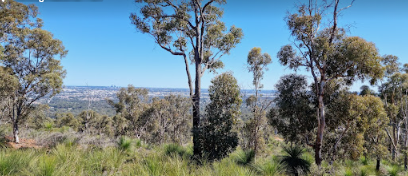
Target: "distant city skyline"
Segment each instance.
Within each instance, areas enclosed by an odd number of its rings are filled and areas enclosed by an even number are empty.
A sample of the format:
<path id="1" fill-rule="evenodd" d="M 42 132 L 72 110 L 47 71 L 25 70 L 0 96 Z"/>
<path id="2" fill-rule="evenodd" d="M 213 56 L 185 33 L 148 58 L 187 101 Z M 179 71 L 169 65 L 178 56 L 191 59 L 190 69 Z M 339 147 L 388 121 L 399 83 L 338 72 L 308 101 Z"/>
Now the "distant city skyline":
<path id="1" fill-rule="evenodd" d="M 173 55 L 163 50 L 147 35 L 137 32 L 129 19 L 130 13 L 138 11 L 141 6 L 136 4 L 133 0 L 105 0 L 101 2 L 58 2 L 23 2 L 27 4 L 33 3 L 39 7 L 40 17 L 44 22 L 44 29 L 48 30 L 53 33 L 55 37 L 61 40 L 69 51 L 67 57 L 62 60 L 62 64 L 67 71 L 67 75 L 64 81 L 64 85 L 93 86 L 105 86 L 116 85 L 122 87 L 132 84 L 136 87 L 169 88 L 187 88 L 188 86 L 182 58 Z M 242 0 L 229 0 L 226 5 L 221 6 L 224 10 L 223 20 L 228 28 L 233 25 L 242 28 L 244 33 L 244 38 L 236 48 L 232 49 L 231 54 L 223 58 L 225 68 L 217 72 L 232 71 L 242 89 L 252 89 L 252 76 L 246 69 L 246 57 L 251 48 L 260 47 L 272 56 L 272 62 L 262 81 L 265 90 L 275 90 L 274 86 L 284 74 L 294 73 L 293 71 L 279 64 L 276 54 L 283 45 L 290 44 L 290 33 L 284 19 L 287 11 L 294 12 L 296 2 L 306 2 L 301 0 L 279 1 L 254 0 L 249 2 Z M 361 37 L 376 44 L 381 55 L 390 54 L 398 56 L 403 64 L 408 62 L 408 52 L 406 42 L 408 38 L 406 31 L 408 27 L 407 11 L 408 1 L 400 0 L 387 1 L 379 0 L 356 0 L 352 7 L 342 12 L 339 22 L 340 26 L 351 25 L 348 35 Z M 215 75 L 207 72 L 202 79 L 202 88 L 208 88 L 210 81 Z M 352 86 L 352 91 L 358 91 L 362 83 L 358 81 Z M 297 73 L 306 75 L 311 83 L 311 74 L 303 70 Z M 352 0 L 341 0 L 341 7 L 347 6 Z M 191 65 L 191 70 L 195 66 Z"/>

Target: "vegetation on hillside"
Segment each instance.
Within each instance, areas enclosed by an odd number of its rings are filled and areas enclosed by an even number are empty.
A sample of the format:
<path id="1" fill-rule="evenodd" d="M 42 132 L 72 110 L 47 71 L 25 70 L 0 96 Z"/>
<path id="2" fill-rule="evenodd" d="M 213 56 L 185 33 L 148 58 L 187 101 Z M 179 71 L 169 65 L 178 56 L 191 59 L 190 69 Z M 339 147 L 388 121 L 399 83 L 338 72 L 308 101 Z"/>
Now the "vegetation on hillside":
<path id="1" fill-rule="evenodd" d="M 224 67 L 220 57 L 230 53 L 243 38 L 242 29 L 233 26 L 228 30 L 221 20 L 223 13 L 222 6 L 227 0 L 192 0 L 180 1 L 158 0 L 135 0 L 141 10 L 131 14 L 129 18 L 138 31 L 151 36 L 156 44 L 173 55 L 183 56 L 189 88 L 189 97 L 171 94 L 160 97 L 150 97 L 148 89 L 129 86 L 118 90 L 115 98 L 110 97 L 93 105 L 90 95 L 80 101 L 82 112 L 71 112 L 67 104 L 68 111 L 47 115 L 49 106 L 39 99 L 46 97 L 51 98 L 62 91 L 65 72 L 58 58 L 64 57 L 67 53 L 61 41 L 53 37 L 52 33 L 42 29 L 43 21 L 37 17 L 38 7 L 9 0 L 0 4 L 0 175 L 7 175 L 329 175 L 408 175 L 408 64 L 402 64 L 397 56 L 389 55 L 380 56 L 375 44 L 357 36 L 349 36 L 337 22 L 340 12 L 352 6 L 340 7 L 340 0 L 326 1 L 311 0 L 304 4 L 298 4 L 296 12 L 289 12 L 285 19 L 293 40 L 290 45 L 285 45 L 276 53 L 279 63 L 295 71 L 304 68 L 313 78 L 309 83 L 305 75 L 291 74 L 282 76 L 276 85 L 277 93 L 273 100 L 263 97 L 260 91 L 263 87 L 261 81 L 272 60 L 271 56 L 255 46 L 247 55 L 247 69 L 253 76 L 254 95 L 245 96 L 241 93 L 237 78 L 231 72 L 217 73 L 217 69 Z M 207 71 L 216 73 L 208 90 L 209 101 L 202 103 L 201 90 L 201 78 Z M 356 80 L 369 80 L 372 86 L 378 86 L 378 93 L 365 86 L 361 86 L 361 92 L 351 92 L 350 87 Z M 194 86 L 189 67 L 190 63 L 194 64 Z"/>

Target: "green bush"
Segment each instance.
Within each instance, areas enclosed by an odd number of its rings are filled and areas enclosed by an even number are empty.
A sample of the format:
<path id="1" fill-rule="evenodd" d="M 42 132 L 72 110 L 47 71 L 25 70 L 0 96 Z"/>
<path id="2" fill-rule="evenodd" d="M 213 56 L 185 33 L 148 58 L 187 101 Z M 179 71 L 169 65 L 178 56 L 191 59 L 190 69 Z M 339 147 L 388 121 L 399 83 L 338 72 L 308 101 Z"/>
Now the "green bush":
<path id="1" fill-rule="evenodd" d="M 165 148 L 164 150 L 166 155 L 171 156 L 171 155 L 175 155 L 175 154 L 180 156 L 182 157 L 186 154 L 186 150 L 181 146 L 178 144 L 167 144 L 166 146 L 165 144 Z"/>
<path id="2" fill-rule="evenodd" d="M 267 162 L 266 162 L 262 164 L 258 164 L 254 165 L 255 170 L 260 174 L 262 175 L 266 175 L 271 176 L 280 175 L 282 173 L 283 169 L 282 165 L 278 162 L 272 160 Z"/>
<path id="3" fill-rule="evenodd" d="M 400 171 L 400 167 L 397 165 L 393 165 L 386 171 L 388 171 L 388 175 L 391 176 L 398 176 L 398 174 Z"/>
<path id="4" fill-rule="evenodd" d="M 255 156 L 255 151 L 253 150 L 245 150 L 247 151 L 242 150 L 238 150 L 235 158 L 236 163 L 242 165 L 247 165 L 251 163 L 254 160 Z"/>
<path id="5" fill-rule="evenodd" d="M 118 144 L 119 149 L 123 151 L 127 151 L 131 149 L 132 140 L 127 137 L 123 136 L 122 135 L 119 139 Z"/>
<path id="6" fill-rule="evenodd" d="M 22 170 L 26 168 L 29 164 L 33 157 L 33 152 L 30 150 L 3 150 L 1 151 L 0 152 L 0 175 L 19 175 L 18 173 Z"/>

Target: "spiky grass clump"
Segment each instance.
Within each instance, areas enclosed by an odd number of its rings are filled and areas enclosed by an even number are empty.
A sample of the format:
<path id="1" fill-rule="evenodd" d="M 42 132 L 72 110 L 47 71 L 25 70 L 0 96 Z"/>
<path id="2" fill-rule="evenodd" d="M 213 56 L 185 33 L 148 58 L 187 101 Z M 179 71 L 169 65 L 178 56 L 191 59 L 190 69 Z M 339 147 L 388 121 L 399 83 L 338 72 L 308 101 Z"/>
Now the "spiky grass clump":
<path id="1" fill-rule="evenodd" d="M 388 173 L 388 175 L 393 176 L 398 176 L 398 175 L 401 170 L 401 168 L 397 165 L 393 165 L 391 166 L 387 169 Z"/>
<path id="2" fill-rule="evenodd" d="M 166 144 L 164 148 L 165 154 L 171 156 L 171 155 L 175 155 L 175 154 L 180 156 L 184 156 L 184 155 L 186 152 L 183 147 L 178 144 Z"/>
<path id="3" fill-rule="evenodd" d="M 285 168 L 288 174 L 299 175 L 299 172 L 302 172 L 306 174 L 311 172 L 310 171 L 311 163 L 307 160 L 303 159 L 303 156 L 302 156 L 305 152 L 306 151 L 302 148 L 298 146 L 293 146 L 295 147 L 284 147 L 283 150 L 285 153 L 285 155 L 281 156 L 281 158 L 280 162 Z"/>
<path id="4" fill-rule="evenodd" d="M 7 139 L 5 137 L 5 130 L 2 128 L 0 128 L 0 148 L 6 148 L 7 146 Z"/>
<path id="5" fill-rule="evenodd" d="M 238 164 L 243 165 L 247 165 L 253 162 L 253 161 L 255 157 L 255 151 L 253 150 L 245 150 L 247 151 L 242 150 L 238 150 L 236 153 L 235 158 L 235 162 Z"/>
<path id="6" fill-rule="evenodd" d="M 279 162 L 272 160 L 261 163 L 257 163 L 253 165 L 253 167 L 257 172 L 260 175 L 264 175 L 273 176 L 282 175 L 283 169 L 282 165 Z"/>
<path id="7" fill-rule="evenodd" d="M 132 145 L 132 140 L 127 137 L 123 136 L 122 135 L 119 139 L 118 144 L 119 149 L 123 151 L 129 151 L 131 149 Z"/>

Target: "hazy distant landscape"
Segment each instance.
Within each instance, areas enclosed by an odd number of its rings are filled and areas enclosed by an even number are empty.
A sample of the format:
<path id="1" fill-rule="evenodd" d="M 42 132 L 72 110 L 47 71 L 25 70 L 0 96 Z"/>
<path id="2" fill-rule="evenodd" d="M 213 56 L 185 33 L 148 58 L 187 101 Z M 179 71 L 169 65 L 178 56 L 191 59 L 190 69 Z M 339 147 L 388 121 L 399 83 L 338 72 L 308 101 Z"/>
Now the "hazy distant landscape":
<path id="1" fill-rule="evenodd" d="M 50 108 L 46 115 L 48 115 L 55 118 L 56 113 L 63 113 L 70 112 L 76 115 L 83 111 L 87 110 L 89 104 L 89 109 L 97 112 L 101 114 L 106 114 L 110 116 L 115 115 L 115 110 L 107 103 L 106 99 L 111 99 L 117 101 L 116 95 L 121 87 L 115 86 L 66 86 L 61 93 L 56 95 L 52 98 L 46 97 L 41 98 L 36 104 L 47 104 Z M 147 88 L 149 92 L 148 96 L 151 98 L 156 97 L 162 98 L 171 94 L 176 95 L 180 95 L 184 97 L 188 97 L 189 91 L 187 88 Z M 276 95 L 276 90 L 261 90 L 264 99 L 272 100 Z M 202 97 L 201 101 L 205 104 L 209 101 L 208 89 L 202 89 Z M 245 90 L 241 90 L 244 100 L 249 96 L 255 94 L 254 90 Z"/>

